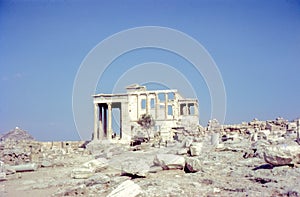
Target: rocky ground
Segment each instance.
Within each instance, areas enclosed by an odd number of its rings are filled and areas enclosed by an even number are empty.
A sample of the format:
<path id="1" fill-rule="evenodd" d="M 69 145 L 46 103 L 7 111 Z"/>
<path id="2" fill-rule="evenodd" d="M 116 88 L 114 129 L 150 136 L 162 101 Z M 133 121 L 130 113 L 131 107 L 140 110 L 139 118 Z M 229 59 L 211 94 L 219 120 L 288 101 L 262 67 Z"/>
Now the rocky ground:
<path id="1" fill-rule="evenodd" d="M 0 196 L 124 196 L 128 197 L 135 196 L 239 196 L 300 196 L 300 170 L 299 166 L 300 160 L 300 146 L 295 142 L 296 134 L 285 135 L 285 137 L 262 139 L 252 141 L 248 136 L 239 136 L 233 139 L 223 141 L 219 139 L 221 143 L 214 143 L 210 134 L 205 134 L 199 137 L 187 136 L 179 141 L 169 142 L 166 146 L 158 145 L 151 141 L 134 147 L 128 145 L 105 142 L 90 142 L 84 150 L 78 149 L 72 151 L 55 150 L 42 150 L 47 157 L 60 151 L 63 156 L 57 159 L 57 155 L 51 159 L 32 162 L 22 158 L 22 162 L 16 162 L 18 158 L 13 150 L 21 150 L 3 145 L 8 142 L 2 142 L 1 157 Z M 9 158 L 6 154 L 11 155 L 17 165 L 9 164 Z"/>
<path id="2" fill-rule="evenodd" d="M 14 173 L 7 176 L 7 180 L 0 183 L 2 196 L 72 196 L 76 195 L 89 196 L 106 196 L 127 180 L 132 180 L 127 186 L 128 192 L 135 192 L 140 196 L 298 196 L 300 193 L 300 169 L 292 165 L 274 166 L 269 164 L 262 158 L 252 156 L 248 158 L 243 158 L 252 151 L 251 144 L 247 141 L 239 141 L 237 142 L 224 143 L 223 148 L 203 147 L 199 156 L 190 157 L 186 154 L 183 154 L 185 149 L 181 144 L 171 144 L 167 147 L 153 148 L 146 144 L 138 151 L 133 151 L 128 147 L 119 146 L 117 149 L 112 145 L 105 145 L 106 148 L 110 146 L 111 152 L 107 152 L 103 149 L 103 155 L 75 155 L 67 161 L 65 165 L 40 168 L 34 171 L 19 173 Z M 81 178 L 74 177 L 74 172 L 82 167 L 85 162 L 102 159 L 105 158 L 104 163 L 100 165 L 99 171 L 77 173 Z M 166 160 L 158 164 L 154 165 L 154 161 L 157 156 L 162 156 L 157 160 Z M 191 162 L 191 168 L 194 173 L 187 169 L 186 162 Z M 178 150 L 182 150 L 181 155 L 178 155 Z"/>

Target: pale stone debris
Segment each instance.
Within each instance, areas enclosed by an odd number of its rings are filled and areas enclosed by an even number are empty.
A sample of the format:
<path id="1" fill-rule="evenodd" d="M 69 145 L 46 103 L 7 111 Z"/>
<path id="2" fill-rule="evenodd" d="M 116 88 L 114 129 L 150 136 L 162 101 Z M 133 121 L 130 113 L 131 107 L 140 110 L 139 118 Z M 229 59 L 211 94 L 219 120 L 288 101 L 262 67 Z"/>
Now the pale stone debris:
<path id="1" fill-rule="evenodd" d="M 190 152 L 191 156 L 198 156 L 200 155 L 202 151 L 203 143 L 195 143 L 194 141 L 190 147 Z"/>
<path id="2" fill-rule="evenodd" d="M 0 181 L 4 181 L 8 178 L 6 178 L 6 173 L 4 172 L 0 172 Z"/>
<path id="3" fill-rule="evenodd" d="M 99 159 L 95 159 L 87 162 L 82 165 L 82 167 L 91 169 L 95 172 L 99 172 L 103 170 L 108 167 L 108 160 L 104 158 L 97 158 Z"/>
<path id="4" fill-rule="evenodd" d="M 211 136 L 211 145 L 216 146 L 214 147 L 218 146 L 219 142 L 219 133 L 213 133 Z"/>
<path id="5" fill-rule="evenodd" d="M 300 163 L 300 146 L 296 144 L 290 145 L 285 144 L 281 144 L 281 145 L 274 146 L 270 146 L 265 149 L 264 156 L 264 160 L 268 163 L 275 166 L 290 165 L 292 165 Z"/>
<path id="6" fill-rule="evenodd" d="M 4 162 L 0 161 L 0 172 L 4 172 Z"/>
<path id="7" fill-rule="evenodd" d="M 157 154 L 154 159 L 153 161 L 154 165 L 161 166 L 164 170 L 175 169 L 183 169 L 185 165 L 185 160 L 183 156 L 176 155 L 170 154 Z"/>
<path id="8" fill-rule="evenodd" d="M 128 160 L 124 161 L 121 165 L 121 174 L 123 175 L 127 175 L 135 177 L 144 177 L 148 176 L 150 169 L 150 167 L 144 160 L 136 158 L 129 158 Z"/>
<path id="9" fill-rule="evenodd" d="M 197 172 L 201 170 L 202 169 L 202 165 L 201 160 L 200 158 L 192 157 L 187 157 L 186 160 L 186 167 L 189 172 Z"/>
<path id="10" fill-rule="evenodd" d="M 142 190 L 139 185 L 138 185 L 132 181 L 131 180 L 127 180 L 122 183 L 107 196 L 108 197 L 134 197 L 142 193 Z"/>
<path id="11" fill-rule="evenodd" d="M 32 171 L 36 171 L 38 169 L 38 165 L 34 163 L 25 163 L 27 164 L 23 164 L 12 166 L 10 167 L 13 169 L 17 172 L 21 172 Z"/>
<path id="12" fill-rule="evenodd" d="M 87 162 L 86 162 L 79 167 L 74 168 L 71 173 L 71 177 L 75 179 L 86 179 L 91 177 L 96 173 L 100 172 L 108 167 L 108 160 L 104 158 L 97 158 L 99 159 L 94 159 Z"/>
<path id="13" fill-rule="evenodd" d="M 96 138 L 90 141 L 37 142 L 19 127 L 0 137 L 0 190 L 6 195 L 7 191 L 22 194 L 28 193 L 32 196 L 39 196 L 38 192 L 50 192 L 46 196 L 176 196 L 300 196 L 299 180 L 300 176 L 299 166 L 300 162 L 300 119 L 288 121 L 280 117 L 273 120 L 262 120 L 254 119 L 240 124 L 222 125 L 215 119 L 210 120 L 206 126 L 200 126 L 192 120 L 197 117 L 199 113 L 192 115 L 191 111 L 196 111 L 190 104 L 198 105 L 196 101 L 182 98 L 175 90 L 169 90 L 147 91 L 145 87 L 136 85 L 128 86 L 127 93 L 120 95 L 110 95 L 104 94 L 94 95 L 97 117 Z M 148 112 L 155 118 L 155 131 L 160 133 L 152 133 L 150 140 L 134 146 L 130 142 L 134 136 L 134 132 L 139 130 L 137 122 L 139 116 Z M 110 109 L 121 108 L 124 124 L 120 136 L 109 135 L 113 132 L 108 119 L 111 114 Z M 173 115 L 166 114 L 166 106 L 172 105 Z M 159 97 L 156 103 L 156 93 L 163 93 L 164 100 Z M 7 196 L 16 196 L 9 192 Z"/>
<path id="14" fill-rule="evenodd" d="M 71 173 L 71 177 L 75 179 L 86 179 L 92 177 L 95 173 L 94 169 L 90 168 L 78 167 L 80 168 L 74 168 Z"/>

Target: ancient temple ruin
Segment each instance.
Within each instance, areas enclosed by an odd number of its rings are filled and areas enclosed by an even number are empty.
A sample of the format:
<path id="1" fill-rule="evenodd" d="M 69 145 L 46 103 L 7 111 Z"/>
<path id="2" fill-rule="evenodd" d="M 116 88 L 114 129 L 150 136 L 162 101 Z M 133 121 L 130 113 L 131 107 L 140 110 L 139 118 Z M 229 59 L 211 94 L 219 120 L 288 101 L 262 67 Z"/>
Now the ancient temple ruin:
<path id="1" fill-rule="evenodd" d="M 145 86 L 141 86 L 137 84 L 134 84 L 126 87 L 127 93 L 113 94 L 99 94 L 93 95 L 94 107 L 94 127 L 93 140 L 109 140 L 118 139 L 124 142 L 129 142 L 131 139 L 138 120 L 143 114 L 150 114 L 155 121 L 154 132 L 159 132 L 171 138 L 171 134 L 170 133 L 172 129 L 185 129 L 186 127 L 197 126 L 199 123 L 198 100 L 183 98 L 176 89 L 170 90 L 147 90 Z M 112 129 L 112 109 L 118 109 L 119 117 L 119 131 L 117 132 Z"/>

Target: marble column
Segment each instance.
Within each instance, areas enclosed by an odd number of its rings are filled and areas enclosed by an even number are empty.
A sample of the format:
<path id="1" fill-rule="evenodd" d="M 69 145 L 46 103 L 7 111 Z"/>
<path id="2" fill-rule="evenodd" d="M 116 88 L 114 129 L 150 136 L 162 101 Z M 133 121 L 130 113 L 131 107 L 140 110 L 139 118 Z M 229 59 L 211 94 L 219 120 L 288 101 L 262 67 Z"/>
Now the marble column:
<path id="1" fill-rule="evenodd" d="M 107 138 L 107 105 L 104 105 L 103 108 L 103 137 L 106 138 Z"/>
<path id="2" fill-rule="evenodd" d="M 165 119 L 168 119 L 168 93 L 165 93 Z"/>
<path id="3" fill-rule="evenodd" d="M 187 102 L 186 105 L 186 110 L 185 115 L 190 115 L 189 112 L 189 107 Z"/>
<path id="4" fill-rule="evenodd" d="M 146 94 L 146 114 L 150 114 L 150 106 L 151 108 L 150 104 L 151 106 L 150 101 L 152 99 L 149 98 L 149 94 Z"/>
<path id="5" fill-rule="evenodd" d="M 107 103 L 108 107 L 107 109 L 108 109 L 107 111 L 108 115 L 107 113 L 108 119 L 108 123 L 107 134 L 107 138 L 110 139 L 112 138 L 112 103 Z"/>
<path id="6" fill-rule="evenodd" d="M 94 106 L 94 127 L 93 140 L 98 140 L 98 118 L 99 120 L 98 113 L 98 109 L 99 107 L 97 103 L 95 103 Z"/>
<path id="7" fill-rule="evenodd" d="M 99 127 L 98 132 L 98 138 L 99 140 L 103 140 L 104 133 L 103 132 L 103 104 L 100 104 L 99 107 L 99 122 L 98 129 Z"/>
<path id="8" fill-rule="evenodd" d="M 199 108 L 198 103 L 195 103 L 194 107 L 195 105 L 194 109 L 195 107 L 195 115 L 199 115 L 199 111 L 198 106 Z"/>
<path id="9" fill-rule="evenodd" d="M 179 112 L 180 111 L 178 107 L 177 94 L 176 92 L 172 93 L 174 94 L 173 99 L 174 97 L 173 104 L 173 115 L 174 119 L 176 119 L 177 121 Z"/>

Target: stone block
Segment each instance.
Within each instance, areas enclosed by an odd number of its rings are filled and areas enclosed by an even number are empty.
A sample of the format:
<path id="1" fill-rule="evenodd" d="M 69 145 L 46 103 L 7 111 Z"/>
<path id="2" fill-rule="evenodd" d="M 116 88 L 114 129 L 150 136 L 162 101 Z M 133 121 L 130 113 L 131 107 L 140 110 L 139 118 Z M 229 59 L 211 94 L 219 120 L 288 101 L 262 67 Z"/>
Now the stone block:
<path id="1" fill-rule="evenodd" d="M 190 148 L 191 157 L 192 156 L 199 156 L 201 153 L 203 144 L 201 143 L 193 143 Z"/>
<path id="2" fill-rule="evenodd" d="M 178 155 L 168 154 L 157 154 L 154 159 L 153 163 L 158 166 L 161 166 L 164 170 L 175 169 L 183 169 L 185 165 L 185 161 L 184 157 Z"/>
<path id="3" fill-rule="evenodd" d="M 4 181 L 7 180 L 6 175 L 6 173 L 4 172 L 0 172 L 0 181 Z"/>
<path id="4" fill-rule="evenodd" d="M 71 173 L 71 177 L 75 179 L 86 179 L 92 177 L 95 173 L 93 169 L 85 168 L 84 168 L 80 167 L 82 168 L 77 168 L 73 169 Z"/>
<path id="5" fill-rule="evenodd" d="M 108 195 L 107 197 L 133 197 L 137 196 L 142 193 L 142 190 L 139 185 L 138 185 L 132 181 L 131 180 L 127 180 L 122 183 L 109 194 Z"/>
<path id="6" fill-rule="evenodd" d="M 289 165 L 295 164 L 299 164 L 300 162 L 300 146 L 296 145 L 290 145 L 283 144 L 275 146 L 274 146 L 266 148 L 266 149 L 263 154 L 264 154 L 264 160 L 268 163 L 274 166 Z"/>
<path id="7" fill-rule="evenodd" d="M 108 160 L 104 158 L 97 158 L 99 159 L 95 159 L 87 162 L 82 165 L 82 167 L 86 168 L 90 168 L 91 169 L 95 172 L 100 172 L 102 170 L 107 168 L 108 166 Z"/>
<path id="8" fill-rule="evenodd" d="M 17 172 L 33 171 L 36 171 L 38 169 L 38 165 L 34 163 L 26 163 L 28 164 L 24 164 L 12 166 L 10 167 L 13 169 Z"/>
<path id="9" fill-rule="evenodd" d="M 124 175 L 135 176 L 142 177 L 146 177 L 148 175 L 150 168 L 150 166 L 143 160 L 138 160 L 133 158 L 133 159 L 126 161 L 122 163 L 122 170 L 121 174 Z"/>

